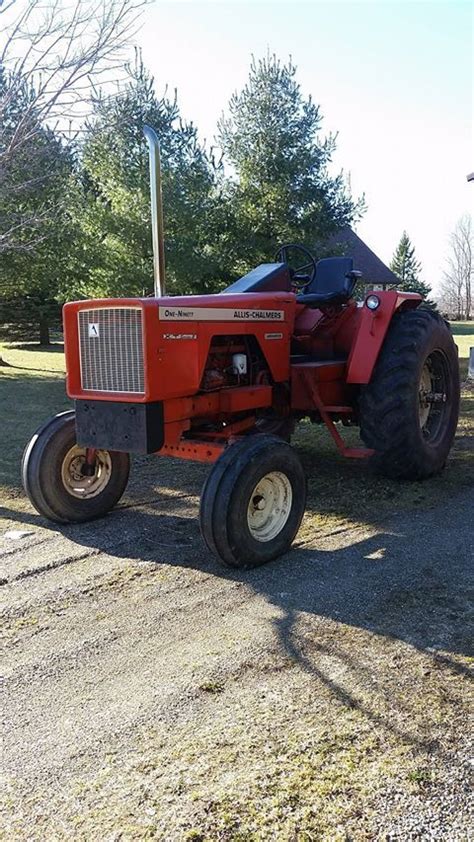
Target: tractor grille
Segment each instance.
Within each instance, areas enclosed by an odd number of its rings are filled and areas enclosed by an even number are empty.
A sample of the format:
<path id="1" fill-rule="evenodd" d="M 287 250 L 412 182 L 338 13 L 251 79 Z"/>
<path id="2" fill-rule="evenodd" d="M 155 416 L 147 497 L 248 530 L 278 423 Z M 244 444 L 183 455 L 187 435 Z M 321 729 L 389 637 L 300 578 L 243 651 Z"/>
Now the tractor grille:
<path id="1" fill-rule="evenodd" d="M 78 311 L 78 318 L 81 371 L 81 385 L 83 390 L 144 394 L 143 327 L 142 321 L 143 315 L 142 309 L 137 307 L 107 307 Z"/>

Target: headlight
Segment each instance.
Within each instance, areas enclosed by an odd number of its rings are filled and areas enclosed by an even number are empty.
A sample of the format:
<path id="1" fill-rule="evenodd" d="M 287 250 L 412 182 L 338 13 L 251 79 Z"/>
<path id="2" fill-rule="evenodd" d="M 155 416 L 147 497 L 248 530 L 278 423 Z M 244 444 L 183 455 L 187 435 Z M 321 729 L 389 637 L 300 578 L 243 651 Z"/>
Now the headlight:
<path id="1" fill-rule="evenodd" d="M 380 300 L 378 296 L 372 294 L 367 297 L 365 303 L 368 308 L 373 311 L 374 311 L 378 308 L 380 304 Z"/>

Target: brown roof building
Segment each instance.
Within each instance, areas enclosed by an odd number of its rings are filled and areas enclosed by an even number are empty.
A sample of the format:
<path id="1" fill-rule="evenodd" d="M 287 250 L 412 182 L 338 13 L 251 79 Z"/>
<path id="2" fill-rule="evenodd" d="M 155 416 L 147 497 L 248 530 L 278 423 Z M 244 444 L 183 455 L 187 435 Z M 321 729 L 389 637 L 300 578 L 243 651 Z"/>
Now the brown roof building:
<path id="1" fill-rule="evenodd" d="M 332 236 L 327 243 L 330 249 L 342 256 L 354 258 L 354 269 L 362 272 L 362 282 L 367 285 L 379 288 L 396 287 L 399 283 L 399 279 L 350 227 L 346 226 Z"/>

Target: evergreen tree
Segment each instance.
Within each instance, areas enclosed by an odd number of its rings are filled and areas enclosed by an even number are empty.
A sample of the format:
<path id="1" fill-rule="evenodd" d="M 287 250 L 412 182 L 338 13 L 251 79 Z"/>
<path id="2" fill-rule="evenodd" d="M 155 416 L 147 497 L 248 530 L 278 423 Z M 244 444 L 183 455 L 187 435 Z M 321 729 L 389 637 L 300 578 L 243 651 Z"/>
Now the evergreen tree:
<path id="1" fill-rule="evenodd" d="M 217 218 L 216 207 L 218 200 L 213 167 L 198 141 L 195 127 L 180 118 L 176 95 L 171 99 L 165 94 L 160 100 L 156 96 L 152 80 L 139 59 L 125 88 L 113 96 L 99 98 L 96 102 L 93 116 L 89 123 L 83 148 L 80 199 L 75 212 L 84 240 L 82 255 L 83 266 L 78 275 L 79 286 L 76 292 L 81 295 L 143 295 L 153 291 L 153 275 L 148 150 L 143 134 L 143 124 L 152 125 L 160 140 L 161 150 L 165 237 L 166 283 L 168 292 L 182 294 L 214 289 L 219 275 L 219 267 L 209 243 L 212 239 L 212 229 Z"/>
<path id="2" fill-rule="evenodd" d="M 218 141 L 222 149 L 224 162 L 230 169 L 234 179 L 226 188 L 228 200 L 234 211 L 234 230 L 239 233 L 240 245 L 231 256 L 235 261 L 237 270 L 246 270 L 260 261 L 273 258 L 277 245 L 282 242 L 300 242 L 312 248 L 318 240 L 323 241 L 334 231 L 358 217 L 363 209 L 363 203 L 353 201 L 347 190 L 342 173 L 335 176 L 330 175 L 329 168 L 336 145 L 336 137 L 330 134 L 324 138 L 320 137 L 322 120 L 319 107 L 310 98 L 304 99 L 296 79 L 296 69 L 291 61 L 283 65 L 274 55 L 258 61 L 253 58 L 247 83 L 241 92 L 233 95 L 229 103 L 228 116 L 223 116 L 219 124 Z"/>
<path id="3" fill-rule="evenodd" d="M 38 338 L 42 344 L 49 344 L 49 329 L 51 322 L 60 324 L 60 288 L 63 284 L 74 238 L 67 207 L 72 165 L 72 156 L 50 129 L 43 127 L 32 105 L 36 94 L 31 85 L 14 83 L 15 96 L 8 96 L 12 80 L 8 73 L 0 68 L 0 97 L 4 104 L 1 129 L 2 176 L 0 202 L 1 257 L 0 266 L 0 323 L 8 326 L 8 332 L 19 337 Z M 20 122 L 27 139 L 11 154 L 6 154 Z M 25 112 L 29 118 L 25 127 Z"/>
<path id="4" fill-rule="evenodd" d="M 222 120 L 219 128 L 224 164 L 217 165 L 200 144 L 195 127 L 181 120 L 176 96 L 156 96 L 152 80 L 139 59 L 130 71 L 129 81 L 112 95 L 96 97 L 92 115 L 76 148 L 66 148 L 50 129 L 42 125 L 35 110 L 35 91 L 26 83 L 17 87 L 15 96 L 8 96 L 9 75 L 0 67 L 0 100 L 7 104 L 2 115 L 0 151 L 11 148 L 18 122 L 28 114 L 28 141 L 2 165 L 0 228 L 8 233 L 8 240 L 0 241 L 0 322 L 22 326 L 30 333 L 33 322 L 43 342 L 48 342 L 51 320 L 59 322 L 60 304 L 70 298 L 149 294 L 154 289 L 149 187 L 148 149 L 142 132 L 145 122 L 154 127 L 161 141 L 167 288 L 171 293 L 215 292 L 263 260 L 272 259 L 277 245 L 283 241 L 298 241 L 309 246 L 358 216 L 363 206 L 348 195 L 342 174 L 333 177 L 328 173 L 336 139 L 331 135 L 322 140 L 319 108 L 303 98 L 295 77 L 295 67 L 270 57 L 251 66 L 249 80 L 242 92 L 231 97 L 229 117 Z"/>
<path id="5" fill-rule="evenodd" d="M 418 283 L 421 264 L 415 256 L 415 249 L 406 231 L 404 231 L 401 237 L 398 245 L 394 253 L 390 266 L 391 270 L 397 275 L 401 282 L 400 289 L 408 290 L 407 285 Z"/>
<path id="6" fill-rule="evenodd" d="M 424 304 L 432 309 L 437 309 L 436 304 L 430 297 L 432 290 L 431 286 L 422 281 L 419 276 L 421 271 L 421 264 L 415 255 L 415 249 L 406 231 L 404 230 L 389 267 L 400 280 L 396 287 L 402 291 L 418 293 L 423 296 Z"/>

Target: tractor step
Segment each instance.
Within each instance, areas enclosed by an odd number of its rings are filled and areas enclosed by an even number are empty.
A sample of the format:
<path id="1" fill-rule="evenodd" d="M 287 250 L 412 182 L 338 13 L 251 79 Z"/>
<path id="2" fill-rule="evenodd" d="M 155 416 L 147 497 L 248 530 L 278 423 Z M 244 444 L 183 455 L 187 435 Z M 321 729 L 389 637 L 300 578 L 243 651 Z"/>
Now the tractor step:
<path id="1" fill-rule="evenodd" d="M 292 366 L 293 382 L 293 389 L 295 389 L 295 377 L 301 390 L 309 396 L 319 413 L 339 451 L 344 456 L 350 458 L 367 458 L 373 455 L 374 451 L 366 448 L 348 447 L 336 427 L 331 415 L 348 415 L 354 411 L 352 407 L 342 404 L 324 404 L 318 389 L 318 381 L 324 381 L 327 375 L 329 382 L 332 378 L 331 371 L 331 365 L 340 366 L 343 370 L 344 364 L 333 361 L 333 363 L 302 363 Z M 296 404 L 296 400 L 292 397 L 292 403 Z"/>

